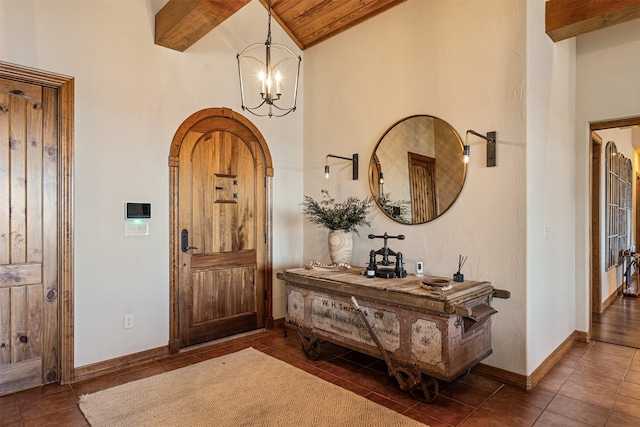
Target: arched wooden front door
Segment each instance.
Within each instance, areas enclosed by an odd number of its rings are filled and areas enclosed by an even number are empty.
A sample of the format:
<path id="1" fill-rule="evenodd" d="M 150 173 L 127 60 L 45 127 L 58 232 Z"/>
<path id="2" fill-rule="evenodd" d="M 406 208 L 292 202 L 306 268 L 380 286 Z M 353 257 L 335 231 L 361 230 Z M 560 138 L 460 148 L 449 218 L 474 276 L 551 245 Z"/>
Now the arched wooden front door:
<path id="1" fill-rule="evenodd" d="M 257 128 L 246 118 L 228 109 L 214 108 L 200 111 L 189 117 L 179 128 L 173 140 L 169 157 L 171 194 L 171 332 L 170 349 L 174 354 L 179 348 L 272 325 L 270 242 L 270 178 L 273 174 L 271 159 L 267 145 Z"/>

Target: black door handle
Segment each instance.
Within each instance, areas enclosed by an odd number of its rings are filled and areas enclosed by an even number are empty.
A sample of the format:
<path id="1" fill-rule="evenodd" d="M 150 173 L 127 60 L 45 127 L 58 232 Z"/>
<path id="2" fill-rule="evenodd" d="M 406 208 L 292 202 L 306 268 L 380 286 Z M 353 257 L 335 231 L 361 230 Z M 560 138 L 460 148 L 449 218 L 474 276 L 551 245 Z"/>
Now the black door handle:
<path id="1" fill-rule="evenodd" d="M 199 248 L 193 246 L 189 246 L 188 237 L 188 231 L 184 228 L 181 232 L 181 246 L 182 252 L 186 252 L 192 249 L 197 249 Z"/>

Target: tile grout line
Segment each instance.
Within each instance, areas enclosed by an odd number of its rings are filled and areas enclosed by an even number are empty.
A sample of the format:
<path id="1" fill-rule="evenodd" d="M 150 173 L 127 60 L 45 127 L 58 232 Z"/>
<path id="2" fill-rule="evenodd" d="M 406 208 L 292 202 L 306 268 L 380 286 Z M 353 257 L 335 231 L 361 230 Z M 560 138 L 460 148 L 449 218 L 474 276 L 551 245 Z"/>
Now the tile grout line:
<path id="1" fill-rule="evenodd" d="M 549 406 L 554 399 L 559 395 L 559 392 L 569 379 L 576 371 L 576 369 L 585 359 L 587 355 L 591 350 L 596 343 L 590 345 L 575 365 L 575 366 L 571 368 L 571 372 L 562 382 L 559 387 L 555 391 L 551 392 L 553 396 L 546 405 L 542 408 L 542 412 L 538 415 L 531 425 L 534 426 L 547 411 L 554 414 L 571 419 L 571 420 L 580 422 L 579 420 L 575 420 L 566 416 L 567 415 L 560 414 L 548 409 Z M 571 397 L 560 394 L 560 396 Z"/>
<path id="2" fill-rule="evenodd" d="M 608 425 L 608 424 L 611 419 L 611 418 L 615 412 L 614 409 L 620 395 L 621 390 L 626 377 L 630 370 L 634 359 L 637 352 L 637 349 L 635 349 L 627 367 L 624 374 L 617 391 L 611 408 L 610 408 L 609 412 L 605 426 Z"/>
<path id="3" fill-rule="evenodd" d="M 465 417 L 455 426 L 460 426 L 468 419 L 474 414 L 486 403 L 502 389 L 505 385 L 504 383 L 501 385 L 476 407 Z M 453 400 L 457 402 L 457 400 L 453 399 L 451 400 Z"/>

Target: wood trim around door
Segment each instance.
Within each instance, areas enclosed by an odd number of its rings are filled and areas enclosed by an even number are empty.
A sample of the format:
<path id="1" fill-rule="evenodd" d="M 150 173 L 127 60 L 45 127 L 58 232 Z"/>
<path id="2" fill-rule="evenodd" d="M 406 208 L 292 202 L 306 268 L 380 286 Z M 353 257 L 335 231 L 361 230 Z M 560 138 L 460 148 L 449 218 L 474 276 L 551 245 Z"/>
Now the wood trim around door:
<path id="1" fill-rule="evenodd" d="M 591 183 L 590 190 L 590 209 L 591 213 L 590 218 L 590 284 L 591 306 L 591 313 L 601 313 L 603 309 L 601 298 L 601 244 L 600 211 L 601 207 L 600 200 L 601 184 L 602 138 L 593 130 L 590 135 L 591 163 L 590 167 L 591 173 L 590 179 Z"/>
<path id="2" fill-rule="evenodd" d="M 73 250 L 74 246 L 73 221 L 73 200 L 74 178 L 73 174 L 74 152 L 74 78 L 69 76 L 44 71 L 0 61 L 0 77 L 17 81 L 53 88 L 58 91 L 59 99 L 58 186 L 58 218 L 59 228 L 57 237 L 59 277 L 58 309 L 59 313 L 59 372 L 58 381 L 62 384 L 72 383 L 74 379 L 74 337 L 73 332 L 74 294 L 74 265 Z"/>

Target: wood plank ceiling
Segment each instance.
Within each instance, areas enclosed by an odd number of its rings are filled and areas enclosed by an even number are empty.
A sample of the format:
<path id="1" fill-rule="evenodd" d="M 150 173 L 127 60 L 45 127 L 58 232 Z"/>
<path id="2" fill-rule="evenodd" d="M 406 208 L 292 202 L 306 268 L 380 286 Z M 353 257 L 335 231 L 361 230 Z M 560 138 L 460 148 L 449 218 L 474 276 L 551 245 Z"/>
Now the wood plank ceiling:
<path id="1" fill-rule="evenodd" d="M 271 0 L 271 15 L 282 27 L 301 50 L 306 49 L 406 1 L 407 0 Z M 251 0 L 170 0 L 156 15 L 155 32 L 155 43 L 182 52 Z M 267 9 L 268 5 L 267 0 L 259 0 Z"/>
<path id="2" fill-rule="evenodd" d="M 272 17 L 279 23 L 300 49 L 304 50 L 392 8 L 407 0 L 271 0 Z M 155 43 L 179 51 L 184 51 L 251 0 L 169 0 L 156 15 L 155 24 Z M 640 18 L 640 0 L 548 0 L 546 4 L 546 32 L 553 41 L 558 41 L 627 21 Z M 259 0 L 266 8 L 268 0 Z"/>

